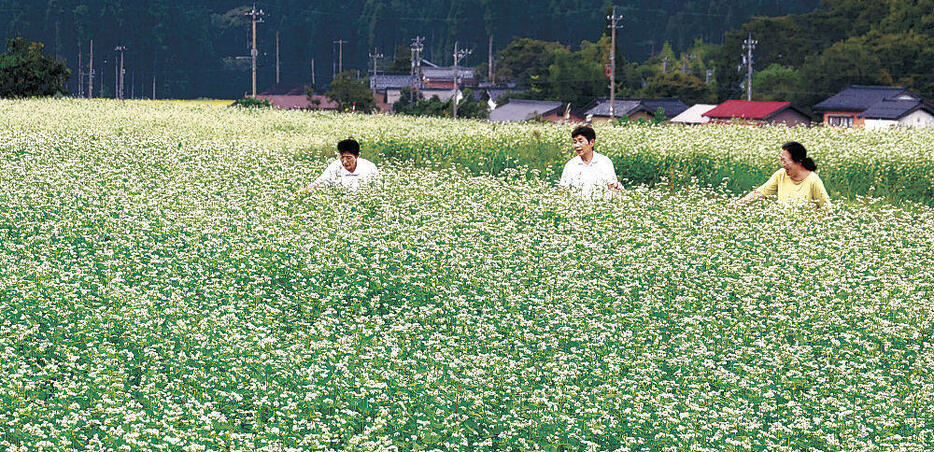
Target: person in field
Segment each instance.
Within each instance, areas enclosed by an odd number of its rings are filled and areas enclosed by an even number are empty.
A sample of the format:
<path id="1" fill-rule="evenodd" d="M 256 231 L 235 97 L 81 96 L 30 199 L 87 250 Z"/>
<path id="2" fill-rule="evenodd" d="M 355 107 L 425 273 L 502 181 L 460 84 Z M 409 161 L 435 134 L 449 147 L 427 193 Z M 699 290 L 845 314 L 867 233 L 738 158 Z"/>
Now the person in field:
<path id="1" fill-rule="evenodd" d="M 827 208 L 831 206 L 829 197 L 822 181 L 816 172 L 817 166 L 815 162 L 807 156 L 807 151 L 802 144 L 793 141 L 784 144 L 779 155 L 781 168 L 770 177 L 767 182 L 742 198 L 740 203 L 747 203 L 759 199 L 774 197 L 782 204 L 807 203 L 815 205 L 819 208 Z"/>
<path id="2" fill-rule="evenodd" d="M 379 173 L 375 164 L 370 161 L 360 157 L 360 144 L 355 140 L 351 138 L 339 142 L 337 146 L 338 158 L 328 166 L 306 191 L 324 187 L 334 187 L 354 192 L 379 181 Z"/>
<path id="3" fill-rule="evenodd" d="M 558 184 L 562 187 L 578 191 L 585 195 L 590 195 L 608 190 L 618 191 L 621 186 L 618 180 L 613 163 L 607 156 L 594 151 L 596 135 L 593 127 L 581 126 L 574 129 L 571 134 L 573 148 L 577 156 L 568 161 L 563 170 Z"/>

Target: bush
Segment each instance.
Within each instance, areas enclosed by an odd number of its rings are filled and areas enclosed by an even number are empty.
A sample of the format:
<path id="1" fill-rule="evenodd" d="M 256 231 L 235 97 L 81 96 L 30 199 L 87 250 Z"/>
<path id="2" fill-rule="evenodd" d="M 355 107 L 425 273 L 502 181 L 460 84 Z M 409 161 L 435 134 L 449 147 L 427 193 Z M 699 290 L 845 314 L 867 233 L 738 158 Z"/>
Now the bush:
<path id="1" fill-rule="evenodd" d="M 237 107 L 248 108 L 270 108 L 273 106 L 268 100 L 262 99 L 258 99 L 250 97 L 245 97 L 238 99 L 234 102 L 233 106 Z"/>

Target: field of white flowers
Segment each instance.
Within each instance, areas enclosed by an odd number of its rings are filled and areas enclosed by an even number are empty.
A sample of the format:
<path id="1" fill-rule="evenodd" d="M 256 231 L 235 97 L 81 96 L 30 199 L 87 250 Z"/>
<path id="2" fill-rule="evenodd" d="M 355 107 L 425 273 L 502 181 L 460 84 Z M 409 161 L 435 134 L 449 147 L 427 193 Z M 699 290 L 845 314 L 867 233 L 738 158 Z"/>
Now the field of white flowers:
<path id="1" fill-rule="evenodd" d="M 629 188 L 613 199 L 584 202 L 563 192 L 535 171 L 503 171 L 499 178 L 418 166 L 412 161 L 383 164 L 384 188 L 353 196 L 330 191 L 295 194 L 325 167 L 337 140 L 351 134 L 364 141 L 364 156 L 391 141 L 417 152 L 420 140 L 430 144 L 433 162 L 470 140 L 564 140 L 567 130 L 549 126 L 498 126 L 440 121 L 108 102 L 0 100 L 0 446 L 9 450 L 229 450 L 388 449 L 437 450 L 932 449 L 934 439 L 934 209 L 917 205 L 899 207 L 872 199 L 840 203 L 833 211 L 787 210 L 766 203 L 737 208 L 721 189 Z M 769 144 L 756 159 L 771 160 L 786 131 L 742 128 L 749 141 Z M 930 161 L 916 142 L 873 157 Z M 624 142 L 636 127 L 597 129 L 607 142 Z M 829 131 L 857 142 L 897 140 L 900 132 L 875 136 Z M 833 162 L 828 149 L 817 161 Z M 606 153 L 623 156 L 626 146 Z"/>

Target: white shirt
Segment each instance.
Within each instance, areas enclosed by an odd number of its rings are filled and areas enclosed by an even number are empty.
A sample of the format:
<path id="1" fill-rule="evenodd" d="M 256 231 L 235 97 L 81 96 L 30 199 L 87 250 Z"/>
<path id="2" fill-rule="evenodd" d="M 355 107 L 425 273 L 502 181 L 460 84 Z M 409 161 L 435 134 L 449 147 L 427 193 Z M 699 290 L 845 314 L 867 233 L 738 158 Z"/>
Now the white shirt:
<path id="1" fill-rule="evenodd" d="M 618 181 L 613 163 L 607 156 L 594 152 L 593 157 L 589 163 L 585 163 L 580 156 L 576 156 L 567 163 L 564 168 L 559 183 L 560 186 L 579 190 L 585 195 L 589 195 L 597 191 L 607 188 L 608 185 L 617 183 Z"/>
<path id="2" fill-rule="evenodd" d="M 354 172 L 350 172 L 344 167 L 339 159 L 332 162 L 313 183 L 323 185 L 341 188 L 350 191 L 358 191 L 362 186 L 372 182 L 376 182 L 379 178 L 378 170 L 375 164 L 363 158 L 357 158 L 357 164 Z"/>

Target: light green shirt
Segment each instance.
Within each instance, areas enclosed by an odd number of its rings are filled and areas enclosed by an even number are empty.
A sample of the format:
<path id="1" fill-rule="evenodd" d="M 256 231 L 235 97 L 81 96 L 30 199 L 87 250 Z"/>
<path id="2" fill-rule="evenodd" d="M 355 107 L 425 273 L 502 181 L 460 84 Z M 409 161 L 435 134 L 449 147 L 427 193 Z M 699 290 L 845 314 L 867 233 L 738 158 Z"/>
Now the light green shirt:
<path id="1" fill-rule="evenodd" d="M 779 202 L 787 204 L 806 202 L 811 203 L 815 203 L 821 207 L 830 207 L 830 200 L 822 181 L 816 172 L 812 172 L 803 180 L 799 182 L 795 182 L 789 177 L 784 169 L 778 169 L 769 179 L 765 184 L 755 190 L 766 196 L 776 196 Z"/>

